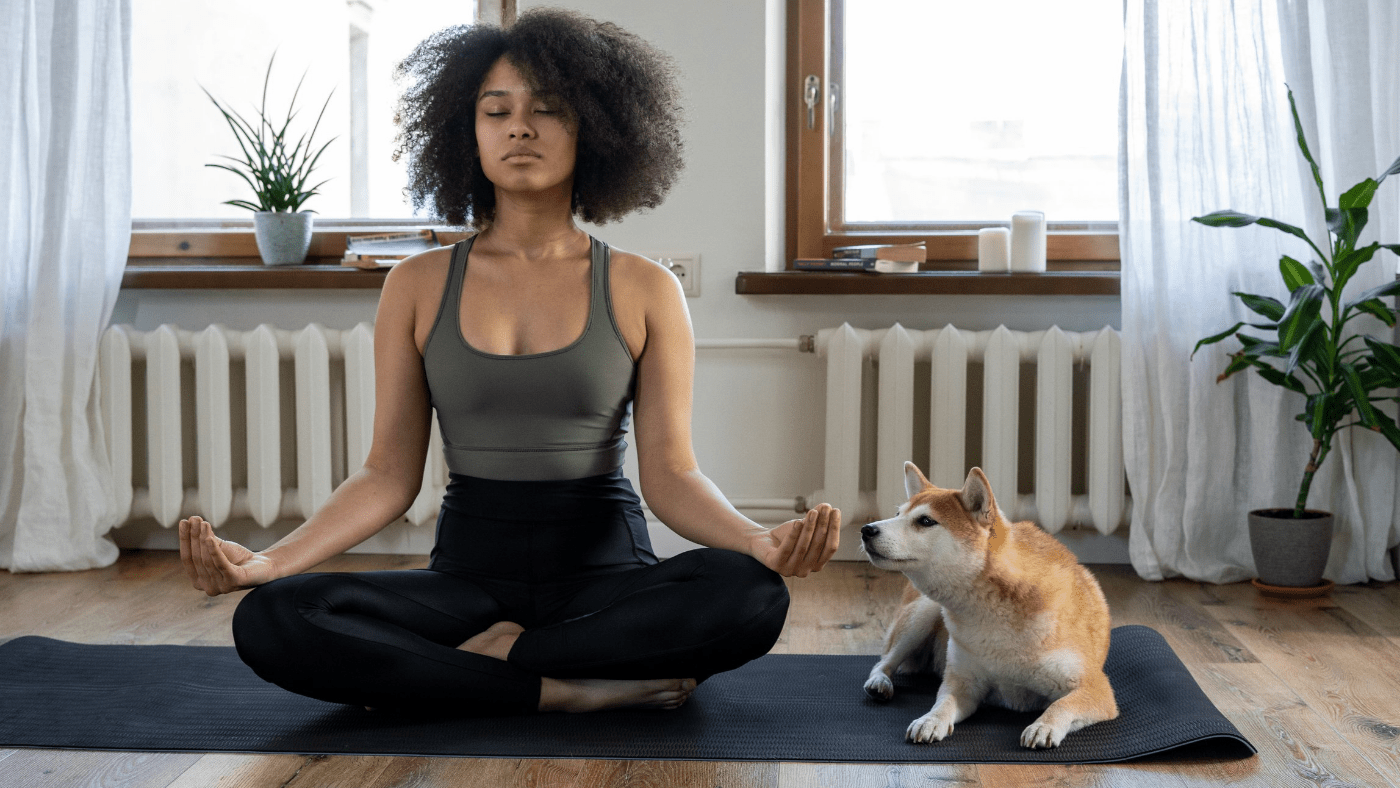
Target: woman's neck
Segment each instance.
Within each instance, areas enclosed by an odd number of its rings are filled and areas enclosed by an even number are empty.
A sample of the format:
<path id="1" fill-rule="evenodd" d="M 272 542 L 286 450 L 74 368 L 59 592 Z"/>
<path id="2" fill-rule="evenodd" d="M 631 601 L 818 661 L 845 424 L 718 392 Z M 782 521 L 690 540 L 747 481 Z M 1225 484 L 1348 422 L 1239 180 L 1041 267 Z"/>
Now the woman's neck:
<path id="1" fill-rule="evenodd" d="M 491 225 L 479 235 L 478 241 L 496 253 L 533 259 L 566 256 L 568 250 L 578 243 L 583 233 L 574 222 L 568 202 L 532 200 L 521 200 L 517 196 L 498 191 L 495 215 Z"/>

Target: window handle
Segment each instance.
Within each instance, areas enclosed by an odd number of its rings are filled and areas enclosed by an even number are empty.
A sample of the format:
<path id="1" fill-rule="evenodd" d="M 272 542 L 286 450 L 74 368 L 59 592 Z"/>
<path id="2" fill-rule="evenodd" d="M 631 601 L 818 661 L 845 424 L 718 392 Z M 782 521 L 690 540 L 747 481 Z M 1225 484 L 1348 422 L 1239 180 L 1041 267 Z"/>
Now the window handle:
<path id="1" fill-rule="evenodd" d="M 804 90 L 803 99 L 807 109 L 807 129 L 815 129 L 815 113 L 820 94 L 820 78 L 815 75 L 808 75 L 804 81 Z"/>
<path id="2" fill-rule="evenodd" d="M 835 134 L 834 129 L 836 129 L 836 118 L 840 96 L 840 89 L 838 84 L 830 82 L 828 84 L 829 99 L 828 106 L 828 126 L 829 134 Z"/>

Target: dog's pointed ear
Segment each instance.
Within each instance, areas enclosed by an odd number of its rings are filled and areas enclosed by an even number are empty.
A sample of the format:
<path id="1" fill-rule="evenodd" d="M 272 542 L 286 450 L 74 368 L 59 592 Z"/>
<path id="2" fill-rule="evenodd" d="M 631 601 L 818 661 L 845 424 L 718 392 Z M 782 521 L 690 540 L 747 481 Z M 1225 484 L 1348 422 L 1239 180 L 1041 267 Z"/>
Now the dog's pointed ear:
<path id="1" fill-rule="evenodd" d="M 961 502 L 966 510 L 977 520 L 987 522 L 994 520 L 997 509 L 990 483 L 982 470 L 978 467 L 973 467 L 967 476 L 964 487 L 960 493 Z"/>
<path id="2" fill-rule="evenodd" d="M 912 462 L 906 461 L 904 469 L 905 486 L 906 498 L 912 498 L 918 493 L 928 488 L 933 486 L 921 472 L 917 466 Z"/>

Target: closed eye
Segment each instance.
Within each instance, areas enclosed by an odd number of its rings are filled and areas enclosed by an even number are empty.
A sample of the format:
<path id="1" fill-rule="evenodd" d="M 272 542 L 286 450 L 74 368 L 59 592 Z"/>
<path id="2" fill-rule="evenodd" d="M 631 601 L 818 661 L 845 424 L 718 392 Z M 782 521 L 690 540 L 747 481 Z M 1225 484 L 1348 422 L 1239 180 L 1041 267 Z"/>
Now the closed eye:
<path id="1" fill-rule="evenodd" d="M 920 515 L 915 521 L 916 524 L 923 527 L 931 527 L 937 525 L 937 522 L 927 515 Z"/>

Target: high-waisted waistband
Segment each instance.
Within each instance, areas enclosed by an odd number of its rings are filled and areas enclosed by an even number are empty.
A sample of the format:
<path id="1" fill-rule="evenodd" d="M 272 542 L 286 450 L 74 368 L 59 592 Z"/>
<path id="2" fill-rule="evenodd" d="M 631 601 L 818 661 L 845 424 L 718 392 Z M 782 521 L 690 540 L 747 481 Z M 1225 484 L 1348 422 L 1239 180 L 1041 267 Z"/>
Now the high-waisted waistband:
<path id="1" fill-rule="evenodd" d="M 537 582 L 554 582 L 577 576 L 589 576 L 655 563 L 640 499 L 620 468 L 608 474 L 564 481 L 501 481 L 451 474 L 437 525 L 437 536 L 430 567 L 437 570 Z"/>

